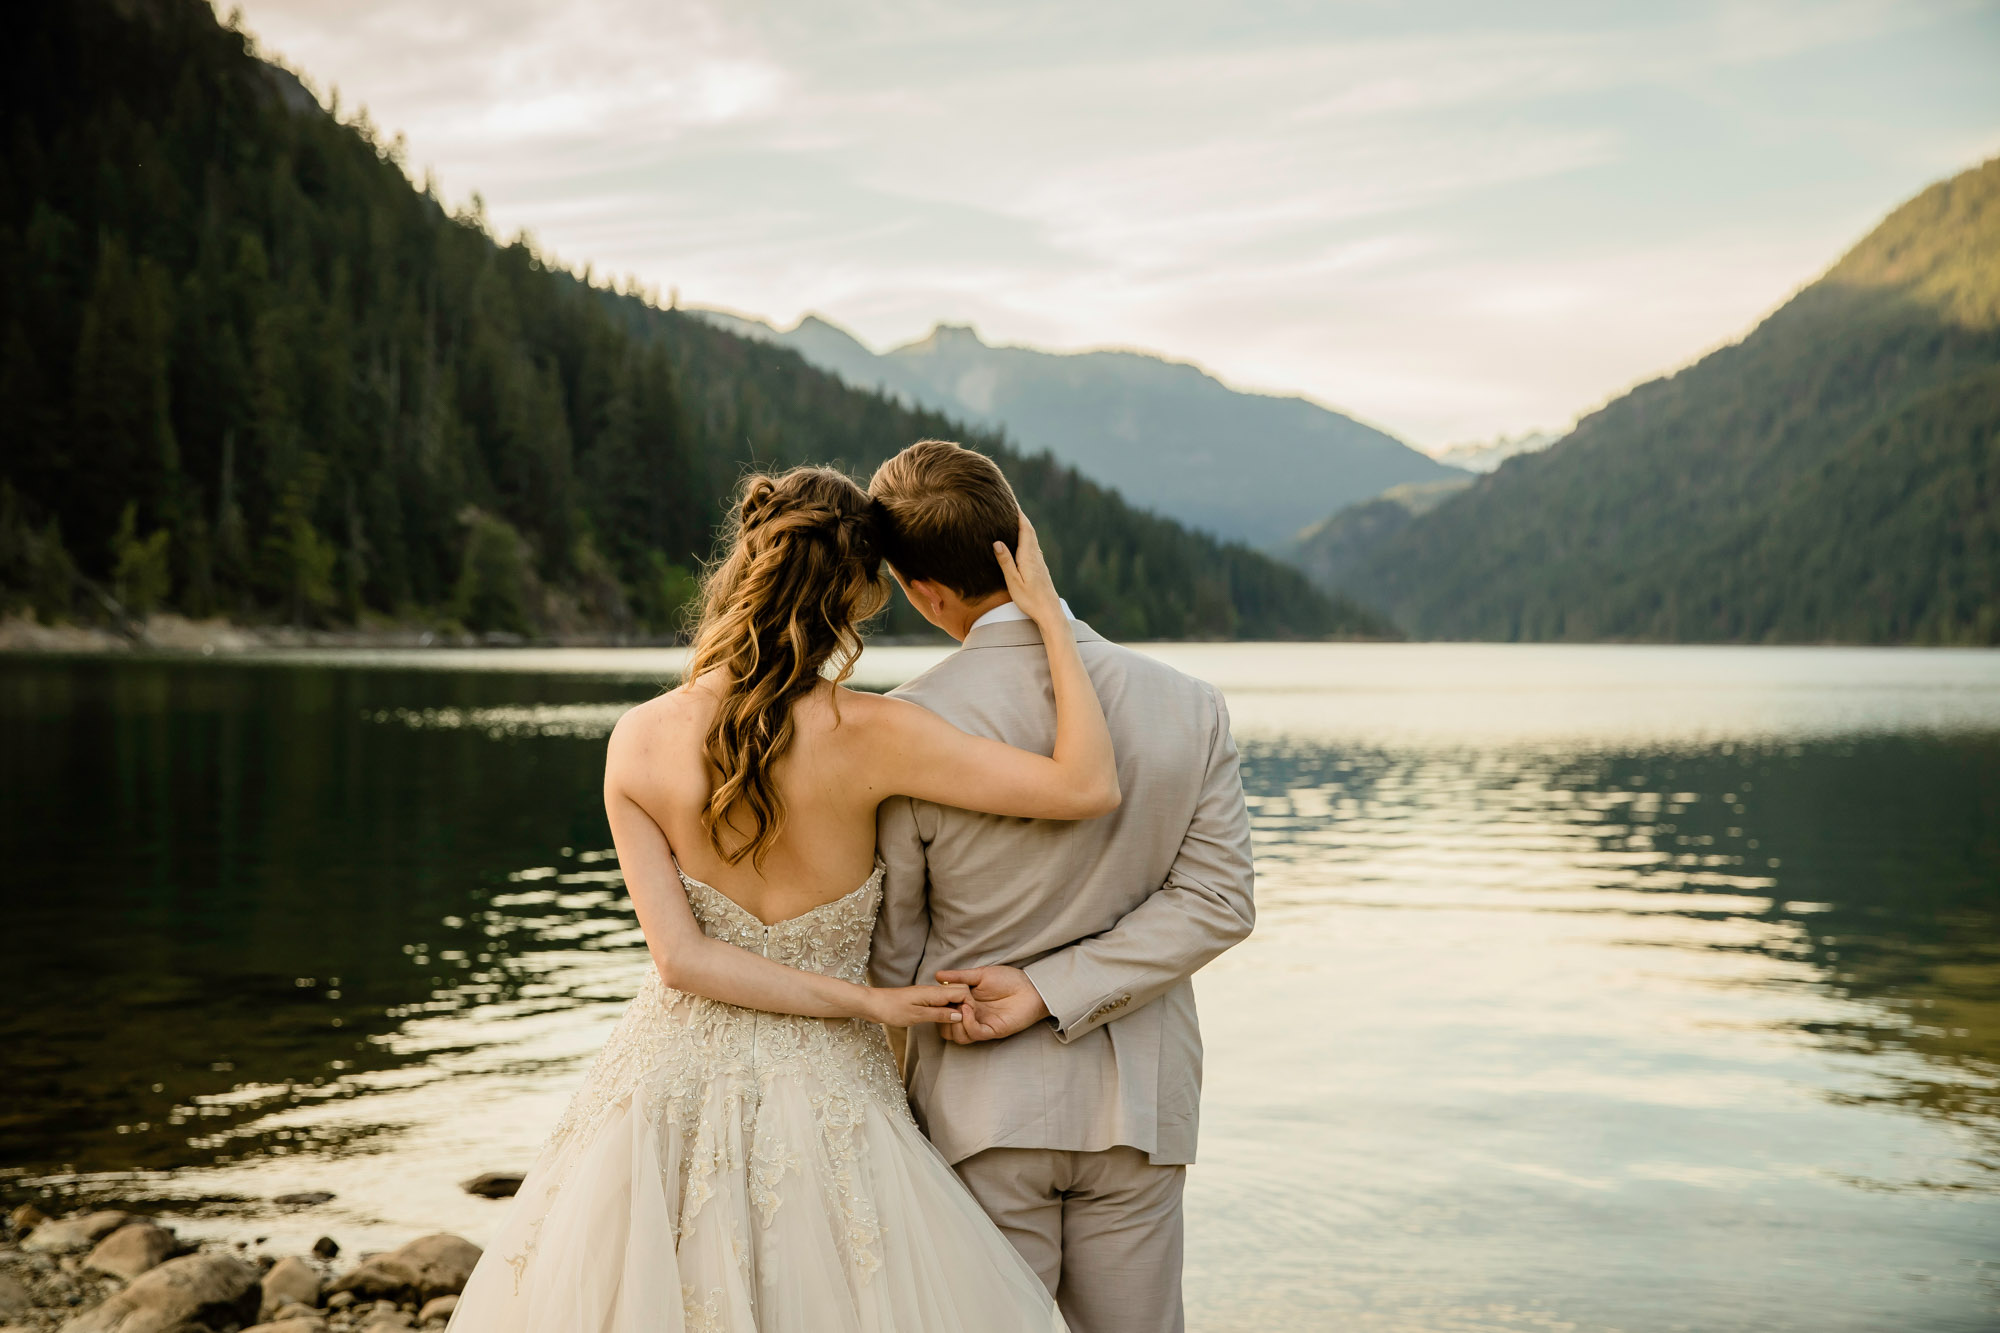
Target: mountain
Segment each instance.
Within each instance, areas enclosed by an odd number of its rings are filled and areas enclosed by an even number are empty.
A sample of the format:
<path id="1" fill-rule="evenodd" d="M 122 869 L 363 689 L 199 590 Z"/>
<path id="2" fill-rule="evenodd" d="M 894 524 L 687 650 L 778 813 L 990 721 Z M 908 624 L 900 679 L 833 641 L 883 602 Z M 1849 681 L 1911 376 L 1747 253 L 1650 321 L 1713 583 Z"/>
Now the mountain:
<path id="1" fill-rule="evenodd" d="M 454 214 L 407 179 L 399 142 L 329 116 L 294 76 L 256 58 L 246 35 L 198 0 L 34 0 L 13 15 L 0 60 L 0 611 L 53 619 L 156 610 L 313 624 L 413 621 L 527 635 L 588 631 L 663 634 L 677 626 L 728 493 L 744 468 L 830 460 L 862 472 L 918 437 L 958 437 L 1001 461 L 1042 529 L 1059 582 L 1078 612 L 1118 637 L 1311 637 L 1382 632 L 1371 614 L 1315 591 L 1296 571 L 1142 511 L 1049 458 L 1021 456 L 992 432 L 847 385 L 797 356 L 590 283 L 521 242 L 496 243 L 478 210 Z M 890 629 L 925 628 L 898 602 Z"/>
<path id="2" fill-rule="evenodd" d="M 1237 391 L 1192 365 L 1129 350 L 1058 353 L 984 343 L 969 326 L 940 325 L 922 339 L 877 354 L 839 327 L 812 315 L 788 331 L 721 312 L 702 312 L 721 327 L 784 345 L 857 386 L 882 389 L 907 401 L 1000 429 L 1024 450 L 1049 452 L 1138 504 L 1207 531 L 1263 548 L 1275 547 L 1303 524 L 1400 483 L 1448 478 L 1454 471 L 1383 432 L 1303 399 Z"/>
<path id="3" fill-rule="evenodd" d="M 1545 452 L 1513 458 L 1457 496 L 1386 535 L 1337 585 L 1390 610 L 1406 630 L 1427 638 L 2000 644 L 2000 158 L 1924 190 L 1741 341 L 1614 400 Z"/>
<path id="4" fill-rule="evenodd" d="M 1531 431 L 1515 435 L 1501 435 L 1489 440 L 1458 443 L 1433 451 L 1432 457 L 1450 466 L 1477 473 L 1491 472 L 1507 459 L 1525 453 L 1538 452 L 1550 446 L 1560 437 L 1554 432 Z"/>
<path id="5" fill-rule="evenodd" d="M 1474 477 L 1468 474 L 1429 482 L 1406 483 L 1388 489 L 1379 496 L 1349 506 L 1301 530 L 1277 553 L 1323 588 L 1339 588 L 1393 535 L 1474 483 Z"/>

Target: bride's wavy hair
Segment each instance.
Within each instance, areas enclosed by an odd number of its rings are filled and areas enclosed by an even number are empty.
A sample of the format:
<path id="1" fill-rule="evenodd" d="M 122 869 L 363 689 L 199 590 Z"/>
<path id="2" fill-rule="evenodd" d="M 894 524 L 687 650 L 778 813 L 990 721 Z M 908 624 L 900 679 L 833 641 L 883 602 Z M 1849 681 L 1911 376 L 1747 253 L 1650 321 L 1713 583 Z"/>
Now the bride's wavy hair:
<path id="1" fill-rule="evenodd" d="M 719 855 L 732 866 L 749 857 L 759 873 L 786 820 L 785 803 L 775 784 L 774 769 L 795 739 L 792 705 L 824 678 L 838 683 L 847 679 L 862 648 L 861 626 L 886 606 L 879 507 L 855 481 L 830 467 L 798 467 L 778 475 L 757 474 L 746 478 L 727 533 L 727 553 L 703 578 L 699 619 L 685 679 L 720 670 L 727 677 L 720 705 L 706 736 L 703 752 L 716 777 L 700 823 Z"/>

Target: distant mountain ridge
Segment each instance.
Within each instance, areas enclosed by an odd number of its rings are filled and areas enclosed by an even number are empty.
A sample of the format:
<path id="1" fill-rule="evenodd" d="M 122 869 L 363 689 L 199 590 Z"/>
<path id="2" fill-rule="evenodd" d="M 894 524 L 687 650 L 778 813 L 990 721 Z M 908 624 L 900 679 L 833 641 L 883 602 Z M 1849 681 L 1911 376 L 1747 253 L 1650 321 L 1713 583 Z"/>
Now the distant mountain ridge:
<path id="1" fill-rule="evenodd" d="M 1341 550 L 1347 571 L 1324 581 L 1390 611 L 1407 631 L 1430 638 L 2000 644 L 2000 157 L 1922 191 L 1744 339 L 1671 376 L 1642 385 L 1588 417 L 1547 452 L 1513 458 L 1442 505 Z"/>
<path id="2" fill-rule="evenodd" d="M 1274 549 L 1304 524 L 1401 483 L 1433 481 L 1459 473 L 1375 428 L 1301 398 L 1249 393 L 1230 388 L 1197 366 L 1133 351 L 1052 352 L 986 344 L 971 327 L 940 324 L 926 337 L 879 354 L 836 325 L 811 314 L 789 331 L 727 312 L 699 311 L 700 316 L 741 335 L 786 346 L 858 387 L 878 388 L 924 407 L 1004 430 L 1025 452 L 1046 451 L 1141 506 L 1229 539 Z"/>
<path id="3" fill-rule="evenodd" d="M 1558 432 L 1530 431 L 1513 435 L 1503 434 L 1492 439 L 1458 443 L 1432 451 L 1431 456 L 1449 465 L 1476 473 L 1492 472 L 1509 458 L 1546 449 L 1560 438 Z"/>

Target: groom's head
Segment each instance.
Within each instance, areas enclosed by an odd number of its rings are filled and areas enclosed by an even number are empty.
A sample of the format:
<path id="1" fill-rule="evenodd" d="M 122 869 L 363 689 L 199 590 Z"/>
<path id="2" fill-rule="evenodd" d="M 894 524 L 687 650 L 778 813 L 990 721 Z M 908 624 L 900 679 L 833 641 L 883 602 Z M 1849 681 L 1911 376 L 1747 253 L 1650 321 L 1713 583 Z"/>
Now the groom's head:
<path id="1" fill-rule="evenodd" d="M 961 639 L 976 615 L 1006 599 L 1004 579 L 992 548 L 996 540 L 1013 549 L 1019 534 L 1020 508 L 1009 482 L 990 458 L 949 441 L 927 440 L 911 445 L 880 466 L 869 483 L 869 493 L 881 506 L 886 557 L 910 601 L 925 618 Z"/>

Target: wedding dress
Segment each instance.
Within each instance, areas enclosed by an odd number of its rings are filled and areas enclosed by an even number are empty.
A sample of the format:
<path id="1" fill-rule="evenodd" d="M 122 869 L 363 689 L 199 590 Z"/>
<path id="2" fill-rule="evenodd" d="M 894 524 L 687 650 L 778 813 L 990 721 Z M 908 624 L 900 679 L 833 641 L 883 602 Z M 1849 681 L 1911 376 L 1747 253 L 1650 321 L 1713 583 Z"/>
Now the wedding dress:
<path id="1" fill-rule="evenodd" d="M 499 1235 L 471 1276 L 449 1327 L 457 1333 L 1008 1333 L 1061 1331 L 1063 1323 L 1039 1279 L 992 1224 L 913 1121 L 883 1029 L 872 1023 L 756 1012 L 670 989 L 650 970 L 526 1178 Z M 847 896 L 768 927 L 713 887 L 682 874 L 690 906 L 704 933 L 798 968 L 861 982 L 883 889 L 880 864 L 868 881 Z"/>

